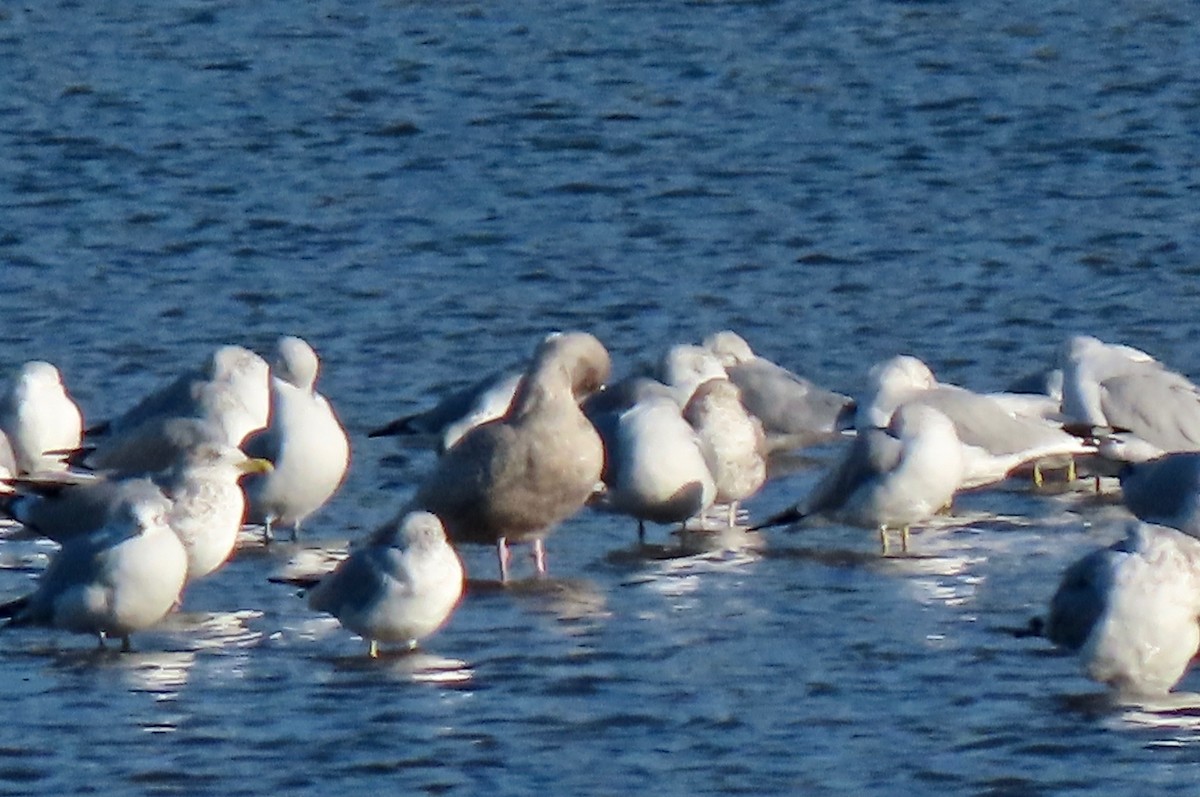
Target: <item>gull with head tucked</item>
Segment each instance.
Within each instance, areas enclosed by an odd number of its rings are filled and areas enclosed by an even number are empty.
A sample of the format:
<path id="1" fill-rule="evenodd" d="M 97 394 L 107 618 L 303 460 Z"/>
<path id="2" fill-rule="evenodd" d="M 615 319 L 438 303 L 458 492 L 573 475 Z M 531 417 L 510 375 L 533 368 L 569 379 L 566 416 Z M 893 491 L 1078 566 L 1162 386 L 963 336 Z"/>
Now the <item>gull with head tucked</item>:
<path id="1" fill-rule="evenodd" d="M 755 353 L 744 339 L 733 331 L 725 330 L 713 334 L 704 340 L 703 346 L 717 357 L 732 382 L 740 388 L 742 404 L 761 422 L 772 450 L 803 447 L 835 436 L 849 421 L 854 409 L 854 402 L 850 397 L 825 389 Z"/>
<path id="2" fill-rule="evenodd" d="M 620 381 L 584 405 L 585 412 L 595 426 L 604 444 L 605 464 L 602 476 L 605 488 L 591 504 L 600 510 L 628 515 L 637 520 L 639 542 L 645 542 L 645 521 L 663 524 L 683 523 L 700 514 L 712 504 L 717 490 L 699 436 L 684 418 L 672 392 L 666 385 L 645 377 L 635 376 Z"/>
<path id="3" fill-rule="evenodd" d="M 181 542 L 168 523 L 169 503 L 152 484 L 141 495 L 129 497 L 114 509 L 101 529 L 67 540 L 44 571 L 34 592 L 0 607 L 0 616 L 10 617 L 9 626 L 35 625 L 97 635 L 102 646 L 106 635 L 122 638 L 122 650 L 130 650 L 130 634 L 158 623 L 177 602 L 187 576 L 187 555 Z"/>
<path id="4" fill-rule="evenodd" d="M 447 541 L 443 526 L 436 516 L 426 512 L 412 512 L 381 534 L 376 534 L 369 544 L 355 548 L 332 572 L 320 579 L 308 594 L 309 608 L 336 616 L 343 626 L 367 639 L 371 658 L 378 656 L 378 642 L 401 643 L 409 649 L 444 625 L 459 602 L 463 590 L 464 576 L 461 560 Z"/>
<path id="5" fill-rule="evenodd" d="M 1185 674 L 1200 648 L 1200 542 L 1174 529 L 1145 523 L 1131 523 L 1124 540 L 1086 555 L 1066 570 L 1039 631 L 1053 643 L 1077 654 L 1087 675 L 1124 696 L 1160 695 L 1170 691 Z"/>
<path id="6" fill-rule="evenodd" d="M 244 443 L 244 449 L 250 456 L 271 462 L 274 466 L 270 471 L 248 477 L 244 484 L 249 504 L 248 521 L 264 524 L 267 540 L 275 526 L 291 527 L 294 539 L 304 519 L 328 502 L 341 484 L 348 469 L 350 452 L 347 434 L 327 399 L 314 389 L 319 369 L 319 359 L 309 344 L 297 337 L 286 336 L 278 341 L 278 353 L 271 380 L 271 407 L 267 426 L 251 435 Z"/>
<path id="7" fill-rule="evenodd" d="M 1200 388 L 1183 375 L 1170 370 L 1145 352 L 1126 346 L 1107 344 L 1091 336 L 1076 336 L 1068 340 L 1064 350 L 1062 412 L 1068 423 L 1089 427 L 1104 427 L 1126 431 L 1165 452 L 1200 450 Z"/>
<path id="8" fill-rule="evenodd" d="M 597 338 L 583 331 L 551 334 L 539 345 L 508 412 L 503 417 L 481 425 L 467 433 L 439 459 L 395 524 L 412 510 L 425 509 L 440 517 L 452 542 L 496 545 L 502 582 L 508 578 L 508 542 L 532 542 L 537 572 L 545 573 L 543 539 L 559 523 L 577 512 L 599 485 L 604 455 L 598 433 L 582 412 L 576 399 L 601 388 L 612 370 L 609 354 Z"/>

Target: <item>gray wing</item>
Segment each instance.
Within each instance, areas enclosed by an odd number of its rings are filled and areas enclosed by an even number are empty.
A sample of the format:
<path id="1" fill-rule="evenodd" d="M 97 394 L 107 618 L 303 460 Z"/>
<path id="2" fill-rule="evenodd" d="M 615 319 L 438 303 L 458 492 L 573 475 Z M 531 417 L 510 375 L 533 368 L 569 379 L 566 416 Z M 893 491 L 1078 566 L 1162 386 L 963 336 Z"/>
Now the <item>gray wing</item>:
<path id="1" fill-rule="evenodd" d="M 1200 501 L 1200 453 L 1184 452 L 1169 455 L 1142 463 L 1133 463 L 1126 466 L 1120 474 L 1123 500 L 1127 508 L 1140 519 L 1170 526 L 1193 535 L 1200 530 L 1200 518 L 1195 517 L 1197 506 Z"/>
<path id="2" fill-rule="evenodd" d="M 1200 450 L 1200 390 L 1183 376 L 1164 370 L 1144 370 L 1119 376 L 1104 381 L 1101 387 L 1101 408 L 1110 426 L 1128 430 L 1165 451 L 1179 451 Z"/>
<path id="3" fill-rule="evenodd" d="M 468 415 L 484 402 L 493 401 L 497 391 L 506 391 L 510 399 L 520 372 L 495 372 L 464 388 L 450 393 L 430 409 L 398 418 L 383 426 L 369 432 L 369 437 L 408 435 L 427 435 L 440 437 L 446 427 Z"/>
<path id="4" fill-rule="evenodd" d="M 1069 567 L 1065 572 L 1060 584 L 1052 598 L 1045 627 L 1045 634 L 1053 643 L 1072 651 L 1077 651 L 1083 646 L 1106 607 L 1106 586 L 1109 572 L 1108 563 L 1111 552 L 1106 548 L 1089 554 Z"/>
<path id="5" fill-rule="evenodd" d="M 769 361 L 759 358 L 752 361 L 727 367 L 729 377 L 741 390 L 743 403 L 748 411 L 759 418 L 767 432 L 779 434 L 831 433 L 837 431 L 837 420 L 852 402 L 849 397 L 825 389 Z"/>
<path id="6" fill-rule="evenodd" d="M 843 506 L 855 491 L 872 481 L 898 467 L 903 455 L 903 443 L 884 429 L 868 428 L 859 432 L 840 461 L 817 485 L 802 506 L 802 513 L 806 515 L 835 510 Z"/>

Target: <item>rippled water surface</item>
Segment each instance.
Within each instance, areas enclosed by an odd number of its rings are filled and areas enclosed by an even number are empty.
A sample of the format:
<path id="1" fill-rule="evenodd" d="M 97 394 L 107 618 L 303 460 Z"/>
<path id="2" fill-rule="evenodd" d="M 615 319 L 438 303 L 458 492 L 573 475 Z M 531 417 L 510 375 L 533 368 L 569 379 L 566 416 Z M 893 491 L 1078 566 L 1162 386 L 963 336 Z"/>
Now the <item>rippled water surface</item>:
<path id="1" fill-rule="evenodd" d="M 1006 632 L 1041 610 L 1067 562 L 1120 534 L 1123 510 L 1082 490 L 1033 494 L 1021 483 L 963 498 L 954 515 L 915 535 L 912 556 L 882 559 L 871 533 L 833 526 L 733 541 L 682 557 L 639 554 L 633 522 L 584 512 L 549 539 L 551 579 L 471 592 L 447 627 L 417 654 L 367 661 L 362 643 L 267 579 L 303 548 L 337 551 L 399 507 L 432 459 L 364 433 L 481 372 L 521 361 L 548 329 L 587 328 L 609 344 L 620 372 L 678 342 L 734 327 L 762 353 L 829 386 L 853 393 L 871 362 L 902 351 L 923 356 L 945 380 L 991 390 L 1050 361 L 1065 335 L 1081 331 L 1138 346 L 1198 377 L 1200 67 L 1190 4 L 1029 2 L 465 3 L 372 2 L 252 3 L 113 1 L 7 4 L 0 11 L 0 364 L 6 372 L 34 357 L 56 362 L 91 420 L 105 418 L 226 341 L 268 352 L 279 333 L 303 334 L 324 356 L 323 388 L 352 432 L 354 464 L 344 489 L 295 545 L 247 546 L 226 569 L 194 588 L 164 626 L 136 637 L 135 654 L 95 653 L 88 638 L 29 631 L 0 633 L 0 794 L 329 794 L 361 789 L 460 794 L 1195 794 L 1200 773 L 1200 709 L 1110 706 L 1069 659 Z M 44 564 L 47 546 L 0 542 L 0 597 L 19 595 Z M 748 507 L 757 518 L 793 502 L 819 473 L 804 467 L 774 481 Z M 464 551 L 472 575 L 494 577 L 490 552 Z"/>

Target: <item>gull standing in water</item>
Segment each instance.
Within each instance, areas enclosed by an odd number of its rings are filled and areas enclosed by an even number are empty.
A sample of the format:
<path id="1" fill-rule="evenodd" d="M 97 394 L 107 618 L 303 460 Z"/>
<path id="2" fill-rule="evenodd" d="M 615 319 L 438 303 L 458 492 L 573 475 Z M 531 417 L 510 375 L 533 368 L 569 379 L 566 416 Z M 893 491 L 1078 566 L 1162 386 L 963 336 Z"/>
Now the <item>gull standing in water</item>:
<path id="1" fill-rule="evenodd" d="M 68 540 L 45 569 L 33 594 L 0 606 L 0 616 L 11 617 L 8 626 L 47 626 L 74 632 L 98 635 L 102 647 L 106 636 L 121 637 L 123 652 L 130 649 L 130 634 L 158 623 L 176 604 L 187 576 L 187 555 L 179 538 L 168 524 L 169 502 L 155 489 L 148 489 L 144 495 L 123 501 L 99 530 Z"/>
<path id="2" fill-rule="evenodd" d="M 88 431 L 89 439 L 96 448 L 83 461 L 93 469 L 148 473 L 171 465 L 179 444 L 188 436 L 239 446 L 249 433 L 266 425 L 270 406 L 268 365 L 260 356 L 239 346 L 222 346 L 208 357 L 202 366 L 186 373 L 146 397 L 127 412 Z"/>
<path id="3" fill-rule="evenodd" d="M 451 540 L 457 543 L 491 544 L 497 547 L 501 581 L 508 580 L 508 542 L 532 542 L 536 570 L 545 573 L 543 540 L 554 526 L 577 512 L 599 485 L 604 456 L 601 438 L 581 410 L 576 399 L 600 388 L 611 373 L 611 360 L 602 343 L 589 333 L 571 332 L 548 336 L 538 347 L 507 415 L 472 429 L 440 458 L 396 523 L 415 508 L 433 512 L 441 519 Z"/>
<path id="4" fill-rule="evenodd" d="M 65 453 L 79 448 L 82 434 L 82 416 L 78 406 L 67 392 L 58 369 L 48 362 L 33 361 L 25 363 L 0 398 L 0 430 L 6 434 L 14 455 L 18 474 L 66 470 Z"/>
<path id="5" fill-rule="evenodd" d="M 1040 632 L 1058 646 L 1079 654 L 1086 675 L 1124 695 L 1159 695 L 1170 691 L 1184 675 L 1200 648 L 1200 541 L 1171 528 L 1143 523 L 1132 523 L 1125 539 L 1105 549 L 1094 551 L 1069 567 L 1051 601 L 1048 615 Z"/>
<path id="6" fill-rule="evenodd" d="M 714 505 L 727 508 L 727 523 L 731 528 L 736 525 L 738 503 L 758 492 L 765 482 L 767 474 L 767 443 L 761 422 L 746 409 L 742 402 L 741 391 L 731 380 L 718 378 L 702 383 L 695 391 L 683 411 L 683 418 L 695 429 L 709 471 L 712 475 L 715 488 Z"/>
<path id="7" fill-rule="evenodd" d="M 856 424 L 861 428 L 885 424 L 896 407 L 917 403 L 934 407 L 951 420 L 962 447 L 964 468 L 962 488 L 968 489 L 998 482 L 1021 465 L 1045 459 L 1095 452 L 1093 446 L 1039 417 L 1014 414 L 1005 404 L 993 398 L 953 385 L 939 383 L 925 363 L 912 356 L 896 356 L 871 368 L 868 393 L 859 402 Z M 1035 470 L 1035 479 L 1040 479 L 1040 472 Z"/>
<path id="8" fill-rule="evenodd" d="M 605 488 L 592 503 L 599 510 L 629 515 L 638 521 L 638 542 L 645 542 L 645 521 L 663 524 L 682 523 L 700 514 L 712 504 L 717 491 L 698 434 L 685 419 L 671 390 L 655 380 L 634 376 L 599 394 L 596 401 L 585 403 L 585 410 L 604 442 L 605 464 L 602 476 Z"/>
<path id="9" fill-rule="evenodd" d="M 952 422 L 939 410 L 920 404 L 904 404 L 895 411 L 887 428 L 861 428 L 843 458 L 817 485 L 805 501 L 755 527 L 759 529 L 792 523 L 813 515 L 821 515 L 853 525 L 878 529 L 884 554 L 888 551 L 887 529 L 899 528 L 902 533 L 902 550 L 907 551 L 909 526 L 928 519 L 948 504 L 962 483 L 963 471 L 962 449 Z"/>
<path id="10" fill-rule="evenodd" d="M 399 643 L 413 650 L 419 641 L 443 626 L 459 602 L 464 586 L 464 573 L 460 559 L 447 540 L 443 526 L 436 516 L 427 512 L 413 512 L 375 535 L 368 545 L 352 549 L 350 555 L 312 587 L 308 595 L 310 609 L 334 615 L 346 628 L 368 640 L 370 657 L 378 656 L 378 642 Z"/>
<path id="11" fill-rule="evenodd" d="M 1124 430 L 1165 452 L 1200 450 L 1200 388 L 1183 375 L 1170 370 L 1145 352 L 1126 346 L 1107 344 L 1091 336 L 1076 336 L 1068 340 L 1064 351 L 1062 413 L 1070 424 Z"/>
<path id="12" fill-rule="evenodd" d="M 703 346 L 716 355 L 730 379 L 741 391 L 741 400 L 748 411 L 761 421 L 771 450 L 801 447 L 825 440 L 839 433 L 849 422 L 854 410 L 854 401 L 850 397 L 825 389 L 755 353 L 744 339 L 734 332 L 725 329 L 704 339 Z"/>
<path id="13" fill-rule="evenodd" d="M 245 496 L 237 481 L 247 474 L 270 471 L 271 462 L 247 457 L 241 450 L 222 444 L 204 444 L 182 452 L 181 459 L 170 468 L 151 477 L 91 475 L 81 474 L 54 480 L 25 479 L 17 483 L 22 493 L 7 500 L 4 512 L 35 533 L 65 545 L 72 540 L 98 531 L 126 504 L 156 494 L 170 503 L 166 519 L 185 547 L 188 563 L 187 582 L 209 575 L 224 564 L 232 552 L 245 512 Z"/>
<path id="14" fill-rule="evenodd" d="M 278 355 L 271 381 L 271 408 L 267 426 L 247 439 L 243 447 L 250 456 L 270 461 L 274 466 L 271 471 L 248 478 L 245 484 L 249 504 L 248 521 L 265 525 L 266 538 L 270 539 L 274 526 L 291 527 L 294 540 L 304 519 L 326 504 L 344 480 L 349 464 L 350 449 L 347 434 L 328 401 L 315 388 L 319 367 L 318 357 L 309 344 L 297 337 L 285 336 L 278 343 Z"/>

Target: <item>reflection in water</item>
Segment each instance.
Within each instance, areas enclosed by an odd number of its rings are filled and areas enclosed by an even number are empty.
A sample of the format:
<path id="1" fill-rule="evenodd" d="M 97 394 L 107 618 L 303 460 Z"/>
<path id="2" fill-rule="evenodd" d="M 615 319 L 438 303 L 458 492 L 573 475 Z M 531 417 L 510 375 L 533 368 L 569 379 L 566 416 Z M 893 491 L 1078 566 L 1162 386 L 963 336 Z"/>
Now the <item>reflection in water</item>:
<path id="1" fill-rule="evenodd" d="M 381 649 L 377 658 L 372 658 L 365 654 L 333 657 L 332 662 L 336 669 L 346 672 L 384 673 L 404 681 L 442 685 L 456 685 L 469 683 L 475 675 L 472 667 L 463 660 L 445 657 L 418 648 L 413 650 L 393 649 Z"/>
<path id="2" fill-rule="evenodd" d="M 119 654 L 110 660 L 120 667 L 125 681 L 133 691 L 151 693 L 159 700 L 170 700 L 176 698 L 180 690 L 187 684 L 189 673 L 196 660 L 196 654 L 191 651 L 156 651 Z"/>
<path id="3" fill-rule="evenodd" d="M 230 612 L 177 612 L 170 615 L 160 624 L 159 629 L 170 633 L 195 650 L 203 650 L 253 647 L 262 639 L 263 634 L 248 627 L 248 622 L 262 617 L 262 612 L 253 610 L 242 610 Z"/>
<path id="4" fill-rule="evenodd" d="M 571 635 L 581 635 L 594 630 L 596 625 L 612 618 L 607 603 L 607 596 L 601 587 L 593 581 L 577 578 L 561 578 L 548 576 L 515 580 L 504 583 L 494 580 L 469 580 L 467 584 L 467 595 L 504 594 L 536 613 L 550 615 L 561 622 L 561 628 Z"/>

